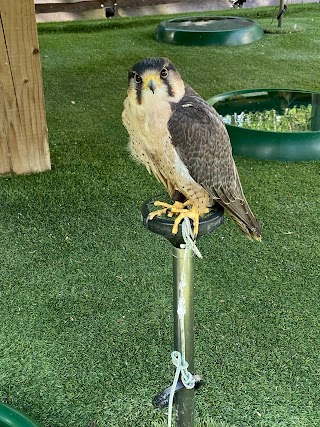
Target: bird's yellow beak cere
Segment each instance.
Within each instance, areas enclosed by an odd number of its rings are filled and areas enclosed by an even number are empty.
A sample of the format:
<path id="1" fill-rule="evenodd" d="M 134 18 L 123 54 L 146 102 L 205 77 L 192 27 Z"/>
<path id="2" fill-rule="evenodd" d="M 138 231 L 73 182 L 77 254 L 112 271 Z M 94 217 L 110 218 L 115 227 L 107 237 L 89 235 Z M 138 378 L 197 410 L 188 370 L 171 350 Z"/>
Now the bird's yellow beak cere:
<path id="1" fill-rule="evenodd" d="M 150 74 L 152 75 L 148 75 L 143 81 L 143 85 L 144 89 L 149 89 L 154 93 L 157 86 L 161 84 L 161 81 L 158 75 L 154 74 Z"/>
<path id="2" fill-rule="evenodd" d="M 139 161 L 164 185 L 173 201 L 173 205 L 156 201 L 155 205 L 162 208 L 149 215 L 150 219 L 165 214 L 175 217 L 172 233 L 177 233 L 180 222 L 187 217 L 193 221 L 194 235 L 198 233 L 199 218 L 206 213 L 211 206 L 217 203 L 224 207 L 245 234 L 252 239 L 261 240 L 261 229 L 244 196 L 236 166 L 233 159 L 230 141 L 227 131 L 218 113 L 189 86 L 182 79 L 174 64 L 167 58 L 147 58 L 133 65 L 128 74 L 129 85 L 122 115 L 123 122 L 130 136 L 129 148 L 134 158 Z"/>

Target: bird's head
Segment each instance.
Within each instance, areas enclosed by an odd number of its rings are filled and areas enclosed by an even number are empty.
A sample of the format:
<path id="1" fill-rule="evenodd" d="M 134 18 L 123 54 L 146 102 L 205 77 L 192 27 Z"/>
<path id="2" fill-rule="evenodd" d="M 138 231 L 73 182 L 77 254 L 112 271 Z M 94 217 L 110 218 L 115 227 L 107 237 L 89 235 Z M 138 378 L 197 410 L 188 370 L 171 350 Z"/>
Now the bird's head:
<path id="1" fill-rule="evenodd" d="M 128 94 L 136 98 L 136 100 L 139 105 L 150 102 L 159 102 L 163 100 L 171 102 L 179 102 L 183 96 L 185 91 L 184 83 L 180 75 L 171 61 L 166 58 L 147 58 L 137 63 L 130 69 L 128 74 L 129 82 Z"/>

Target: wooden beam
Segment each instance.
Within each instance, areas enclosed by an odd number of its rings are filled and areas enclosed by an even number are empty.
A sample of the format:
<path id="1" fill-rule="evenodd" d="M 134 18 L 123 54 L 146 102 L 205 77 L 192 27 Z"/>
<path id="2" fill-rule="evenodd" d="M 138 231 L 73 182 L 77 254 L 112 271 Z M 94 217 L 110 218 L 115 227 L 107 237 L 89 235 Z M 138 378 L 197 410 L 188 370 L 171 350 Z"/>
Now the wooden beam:
<path id="1" fill-rule="evenodd" d="M 24 0 L 14 1 L 0 0 L 0 108 L 0 174 L 13 172 L 19 174 L 45 171 L 51 168 L 49 151 L 41 68 L 34 2 L 33 0 Z"/>
<path id="2" fill-rule="evenodd" d="M 34 2 L 36 5 L 39 4 L 46 4 L 63 3 L 76 3 L 84 1 L 88 1 L 89 2 L 93 0 L 34 0 Z"/>

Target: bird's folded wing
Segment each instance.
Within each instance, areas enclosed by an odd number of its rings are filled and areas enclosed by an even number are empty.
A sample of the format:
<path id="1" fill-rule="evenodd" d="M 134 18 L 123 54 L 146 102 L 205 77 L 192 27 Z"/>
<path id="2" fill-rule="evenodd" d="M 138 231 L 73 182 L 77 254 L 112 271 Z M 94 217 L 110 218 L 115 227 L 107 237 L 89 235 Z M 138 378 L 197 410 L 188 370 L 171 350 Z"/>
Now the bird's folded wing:
<path id="1" fill-rule="evenodd" d="M 185 96 L 179 104 L 173 105 L 173 113 L 168 124 L 168 128 L 171 135 L 172 141 L 181 159 L 188 169 L 190 174 L 194 180 L 205 188 L 213 199 L 220 199 L 225 204 L 229 204 L 237 199 L 242 200 L 244 198 L 237 172 L 233 159 L 231 145 L 227 131 L 218 113 L 208 104 L 199 97 L 195 96 Z"/>

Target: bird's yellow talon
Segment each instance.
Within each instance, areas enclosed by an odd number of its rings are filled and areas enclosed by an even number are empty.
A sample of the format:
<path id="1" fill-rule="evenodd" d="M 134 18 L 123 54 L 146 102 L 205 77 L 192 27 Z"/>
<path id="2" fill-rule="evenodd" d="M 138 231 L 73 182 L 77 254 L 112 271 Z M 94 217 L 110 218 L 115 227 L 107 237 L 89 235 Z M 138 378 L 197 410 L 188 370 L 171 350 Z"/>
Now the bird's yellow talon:
<path id="1" fill-rule="evenodd" d="M 154 217 L 164 215 L 167 213 L 168 208 L 166 207 L 167 208 L 160 209 L 149 213 L 148 218 L 150 220 L 152 220 Z"/>
<path id="2" fill-rule="evenodd" d="M 156 206 L 161 206 L 165 208 L 171 208 L 172 206 L 171 204 L 163 202 L 157 200 L 153 203 L 155 207 Z"/>
<path id="3" fill-rule="evenodd" d="M 185 217 L 190 218 L 193 222 L 193 232 L 195 236 L 198 234 L 199 226 L 199 216 L 209 212 L 209 208 L 206 208 L 201 212 L 194 208 L 191 202 L 188 200 L 182 203 L 177 201 L 171 205 L 167 203 L 159 201 L 155 201 L 153 205 L 161 207 L 163 208 L 149 213 L 148 219 L 152 220 L 156 216 L 166 215 L 170 218 L 177 214 L 177 217 L 174 222 L 172 230 L 172 234 L 177 234 L 179 225 Z M 188 205 L 191 208 L 187 208 Z"/>
<path id="4" fill-rule="evenodd" d="M 172 209 L 175 205 L 174 203 L 173 205 L 168 203 L 159 201 L 155 201 L 153 204 L 153 205 L 158 207 L 162 207 L 162 209 L 159 209 L 149 213 L 148 218 L 150 220 L 151 220 L 157 216 L 159 217 L 163 215 L 168 215 L 166 216 L 172 217 L 173 216 Z"/>

